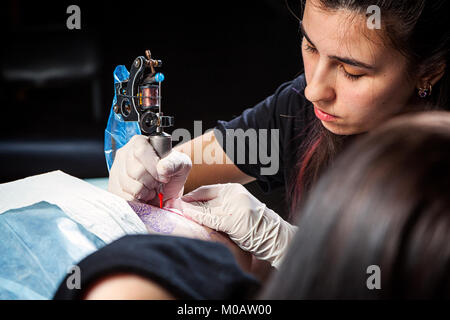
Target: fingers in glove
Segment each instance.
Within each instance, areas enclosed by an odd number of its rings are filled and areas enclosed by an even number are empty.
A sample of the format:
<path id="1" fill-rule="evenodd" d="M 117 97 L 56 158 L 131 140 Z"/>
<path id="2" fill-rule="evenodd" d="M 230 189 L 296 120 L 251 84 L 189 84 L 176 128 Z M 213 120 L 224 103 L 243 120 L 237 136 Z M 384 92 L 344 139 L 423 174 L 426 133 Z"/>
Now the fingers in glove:
<path id="1" fill-rule="evenodd" d="M 176 176 L 181 177 L 187 177 L 188 174 L 192 166 L 192 162 L 190 158 L 185 154 L 174 150 L 168 155 L 157 163 L 157 173 L 159 178 L 168 180 L 172 177 Z"/>
<path id="2" fill-rule="evenodd" d="M 136 159 L 140 162 L 147 172 L 156 180 L 160 182 L 166 183 L 169 181 L 163 177 L 159 177 L 156 167 L 159 160 L 160 160 L 158 156 L 146 137 L 144 136 L 135 136 L 136 141 L 133 146 L 133 151 L 132 153 Z"/>
<path id="3" fill-rule="evenodd" d="M 154 198 L 156 195 L 156 191 L 153 189 L 148 189 L 145 185 L 138 181 L 128 176 L 127 172 L 125 167 L 123 172 L 120 176 L 120 181 L 121 191 L 131 196 L 131 200 L 136 200 L 147 201 Z M 129 198 L 125 200 L 130 200 Z"/>
<path id="4" fill-rule="evenodd" d="M 137 159 L 133 153 L 129 153 L 127 156 L 126 173 L 130 178 L 143 184 L 147 189 L 152 190 L 158 188 L 160 183 L 144 166 L 139 159 Z"/>
<path id="5" fill-rule="evenodd" d="M 185 203 L 182 210 L 183 214 L 192 220 L 200 224 L 208 227 L 217 231 L 221 231 L 226 232 L 226 230 L 222 230 L 220 217 L 217 216 L 211 213 L 211 209 L 209 207 L 202 205 L 197 205 L 197 206 L 187 203 Z"/>
<path id="6" fill-rule="evenodd" d="M 200 187 L 186 194 L 181 198 L 182 200 L 187 202 L 202 201 L 208 201 L 219 197 L 224 185 L 220 184 L 217 184 L 213 185 L 208 185 Z"/>

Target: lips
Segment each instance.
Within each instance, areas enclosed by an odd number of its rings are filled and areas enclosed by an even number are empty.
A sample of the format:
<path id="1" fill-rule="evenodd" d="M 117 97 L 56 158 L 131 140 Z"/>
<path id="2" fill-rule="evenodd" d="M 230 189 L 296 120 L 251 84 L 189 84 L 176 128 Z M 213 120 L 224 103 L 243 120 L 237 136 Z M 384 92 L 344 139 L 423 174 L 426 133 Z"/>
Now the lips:
<path id="1" fill-rule="evenodd" d="M 315 114 L 320 120 L 328 122 L 335 121 L 339 118 L 338 117 L 327 113 L 321 110 L 315 106 L 314 105 L 314 110 Z"/>

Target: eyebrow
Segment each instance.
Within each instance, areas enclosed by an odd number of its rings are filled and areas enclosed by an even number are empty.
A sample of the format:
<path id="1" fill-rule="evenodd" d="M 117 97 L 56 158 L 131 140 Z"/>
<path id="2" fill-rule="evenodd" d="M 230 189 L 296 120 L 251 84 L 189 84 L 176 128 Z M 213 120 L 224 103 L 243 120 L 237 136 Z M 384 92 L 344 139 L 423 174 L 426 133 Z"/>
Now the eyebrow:
<path id="1" fill-rule="evenodd" d="M 375 68 L 376 67 L 370 65 L 354 59 L 336 56 L 332 55 L 334 56 L 327 56 L 331 59 L 337 60 L 343 63 L 357 67 L 366 68 L 364 69 L 374 70 Z M 304 29 L 303 24 L 304 23 L 300 22 L 300 30 L 302 34 L 312 46 L 316 47 L 314 43 L 311 40 Z"/>

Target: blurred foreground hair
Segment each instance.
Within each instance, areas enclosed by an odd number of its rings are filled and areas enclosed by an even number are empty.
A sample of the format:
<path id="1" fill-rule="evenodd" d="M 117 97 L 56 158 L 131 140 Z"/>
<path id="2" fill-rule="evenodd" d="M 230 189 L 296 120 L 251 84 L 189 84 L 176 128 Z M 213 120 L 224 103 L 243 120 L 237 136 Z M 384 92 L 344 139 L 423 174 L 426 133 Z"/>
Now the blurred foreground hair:
<path id="1" fill-rule="evenodd" d="M 450 298 L 450 112 L 432 111 L 396 118 L 361 138 L 338 158 L 334 166 L 324 174 L 307 198 L 298 221 L 299 229 L 282 266 L 269 283 L 261 298 L 268 299 L 415 299 Z M 366 283 L 371 274 L 366 272 L 370 265 L 379 266 L 381 273 L 381 289 L 369 290 Z"/>

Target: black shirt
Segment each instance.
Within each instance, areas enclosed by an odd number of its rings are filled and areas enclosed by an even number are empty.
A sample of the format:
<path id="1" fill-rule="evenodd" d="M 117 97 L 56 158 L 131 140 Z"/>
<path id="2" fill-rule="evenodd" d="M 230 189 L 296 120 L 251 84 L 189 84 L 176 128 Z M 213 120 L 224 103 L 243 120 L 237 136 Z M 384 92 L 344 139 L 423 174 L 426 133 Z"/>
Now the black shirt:
<path id="1" fill-rule="evenodd" d="M 293 80 L 283 84 L 277 89 L 273 95 L 267 98 L 252 108 L 247 109 L 239 116 L 227 122 L 219 120 L 215 129 L 219 130 L 224 138 L 222 142 L 218 137 L 216 131 L 216 138 L 227 154 L 241 171 L 248 175 L 256 178 L 259 184 L 265 192 L 269 192 L 277 187 L 282 186 L 286 188 L 290 177 L 293 173 L 293 169 L 297 161 L 297 150 L 302 138 L 308 131 L 308 126 L 314 118 L 313 108 L 311 103 L 304 97 L 304 90 L 306 86 L 306 82 L 304 73 Z M 265 129 L 279 129 L 279 169 L 275 174 L 269 175 L 261 174 L 261 168 L 270 166 L 262 164 L 259 157 L 257 157 L 257 162 L 252 164 L 249 160 L 251 148 L 248 140 L 245 141 L 245 163 L 237 163 L 236 161 L 238 152 L 237 148 L 238 144 L 234 136 L 234 150 L 227 150 L 225 141 L 225 137 L 230 138 L 230 134 L 227 135 L 226 129 L 240 129 L 245 131 L 248 129 Z M 268 154 L 277 149 L 271 150 L 270 133 L 265 137 L 258 134 L 257 136 L 258 146 L 261 142 L 260 139 L 265 139 L 269 150 Z"/>
<path id="2" fill-rule="evenodd" d="M 259 288 L 259 282 L 253 277 L 240 269 L 231 251 L 222 244 L 180 237 L 161 235 L 128 235 L 109 244 L 83 259 L 78 265 L 80 269 L 80 289 L 68 289 L 67 282 L 70 274 L 61 282 L 54 298 L 59 300 L 74 299 L 81 299 L 85 292 L 83 291 L 96 281 L 107 275 L 124 272 L 140 275 L 155 282 L 179 299 L 238 299 L 249 298 L 255 294 Z"/>

